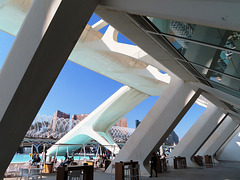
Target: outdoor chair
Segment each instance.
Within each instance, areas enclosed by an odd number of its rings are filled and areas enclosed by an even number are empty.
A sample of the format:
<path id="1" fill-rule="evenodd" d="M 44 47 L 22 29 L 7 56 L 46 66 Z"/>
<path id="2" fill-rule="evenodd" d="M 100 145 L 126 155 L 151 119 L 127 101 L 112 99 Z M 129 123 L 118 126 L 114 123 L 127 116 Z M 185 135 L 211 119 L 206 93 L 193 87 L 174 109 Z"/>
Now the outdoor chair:
<path id="1" fill-rule="evenodd" d="M 42 178 L 42 169 L 36 168 L 32 168 L 34 169 L 30 169 L 30 171 L 29 176 L 33 178 L 31 179 L 38 179 L 39 176 L 41 180 Z"/>
<path id="2" fill-rule="evenodd" d="M 29 179 L 29 177 L 31 177 L 29 173 L 29 170 L 24 168 L 19 168 L 19 174 L 20 180 L 23 178 L 25 179 L 25 178 Z M 17 178 L 18 180 L 18 177 Z"/>
<path id="3" fill-rule="evenodd" d="M 18 174 L 18 165 L 16 164 L 13 166 L 8 166 L 8 167 L 5 173 L 6 177 L 9 175 L 12 176 L 12 175 L 15 176 Z"/>
<path id="4" fill-rule="evenodd" d="M 125 166 L 124 167 L 124 179 L 130 179 L 130 172 L 131 166 L 129 165 Z"/>
<path id="5" fill-rule="evenodd" d="M 125 171 L 124 173 L 125 179 L 138 180 L 139 178 L 141 179 L 140 173 L 141 175 L 139 164 L 137 164 L 137 166 L 136 164 L 134 168 L 132 165 L 125 166 L 127 167 L 123 169 L 125 170 L 123 171 Z"/>
<path id="6" fill-rule="evenodd" d="M 131 175 L 131 179 L 135 180 L 140 179 L 141 179 L 141 175 L 140 166 L 139 164 L 136 164 L 135 167 L 131 167 L 132 172 L 133 170 L 133 175 Z"/>

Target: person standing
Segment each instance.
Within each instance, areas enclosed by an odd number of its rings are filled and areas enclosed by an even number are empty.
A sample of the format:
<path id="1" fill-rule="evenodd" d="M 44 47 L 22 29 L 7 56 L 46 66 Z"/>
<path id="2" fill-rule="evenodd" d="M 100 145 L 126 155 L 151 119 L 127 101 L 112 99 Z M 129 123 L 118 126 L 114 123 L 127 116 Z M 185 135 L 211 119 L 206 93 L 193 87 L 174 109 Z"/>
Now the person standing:
<path id="1" fill-rule="evenodd" d="M 67 160 L 69 156 L 68 155 L 68 151 L 66 151 L 65 156 L 65 162 Z"/>
<path id="2" fill-rule="evenodd" d="M 72 156 L 73 161 L 74 159 L 75 151 L 73 150 L 72 149 L 72 155 L 71 153 Z"/>
<path id="3" fill-rule="evenodd" d="M 152 170 L 154 170 L 157 178 L 157 158 L 156 153 L 153 153 L 153 155 L 151 159 L 151 173 L 150 177 L 152 177 Z"/>

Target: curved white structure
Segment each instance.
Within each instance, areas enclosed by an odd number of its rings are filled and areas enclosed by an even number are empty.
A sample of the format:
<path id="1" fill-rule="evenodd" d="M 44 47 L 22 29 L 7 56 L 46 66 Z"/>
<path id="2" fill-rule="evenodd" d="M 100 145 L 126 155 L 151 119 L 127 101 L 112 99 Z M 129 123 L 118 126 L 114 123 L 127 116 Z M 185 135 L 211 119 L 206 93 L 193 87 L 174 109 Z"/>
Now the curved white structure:
<path id="1" fill-rule="evenodd" d="M 91 113 L 82 121 L 77 125 L 67 134 L 55 144 L 84 144 L 88 143 L 92 139 L 94 139 L 114 153 L 118 153 L 119 149 L 113 140 L 109 133 L 109 129 L 133 108 L 148 97 L 148 95 L 126 86 L 121 88 L 95 110 Z M 66 145 L 58 147 L 54 146 L 48 149 L 48 154 L 54 155 L 58 149 L 59 154 L 64 154 L 67 149 Z M 76 150 L 81 146 L 74 146 L 72 145 L 68 147 L 69 150 Z"/>
<path id="2" fill-rule="evenodd" d="M 126 114 L 139 103 L 149 96 L 149 95 L 160 96 L 170 82 L 170 76 L 167 74 L 160 73 L 160 71 L 152 66 L 138 60 L 137 59 L 141 59 L 152 58 L 136 46 L 119 43 L 116 40 L 118 32 L 110 26 L 104 35 L 98 32 L 97 30 L 107 24 L 102 20 L 91 26 L 87 26 L 84 30 L 82 35 L 76 44 L 69 58 L 72 61 L 120 82 L 136 89 L 137 90 L 132 89 L 131 92 L 125 93 L 120 90 L 113 95 L 113 97 L 117 96 L 121 97 L 121 101 L 111 97 L 106 102 L 89 115 L 90 116 L 83 121 L 86 123 L 81 123 L 61 139 L 57 144 L 85 144 L 91 139 L 95 139 L 101 144 L 110 146 L 108 147 L 112 152 L 114 147 L 110 148 L 109 147 L 115 144 L 108 132 L 109 129 L 122 117 Z M 31 1 L 23 1 L 23 4 L 17 1 L 14 6 L 11 1 L 3 6 L 5 8 L 13 8 L 20 7 L 15 13 L 15 16 L 18 12 L 20 17 L 24 18 L 24 13 L 21 11 L 20 6 L 24 9 L 30 6 Z M 13 31 L 7 26 L 2 26 L 1 29 L 9 32 L 14 35 L 16 35 L 17 31 Z M 54 155 L 57 148 L 55 145 L 47 153 Z M 66 147 L 61 147 L 57 150 L 59 154 L 66 152 Z M 14 25 L 16 30 L 21 22 L 21 18 Z M 142 93 L 141 97 L 136 95 L 133 91 Z M 118 153 L 119 149 L 116 145 L 114 149 L 115 153 Z M 79 149 L 74 146 L 70 146 L 69 149 Z M 7 16 L 11 18 L 11 10 Z M 114 104 L 116 104 L 120 107 L 116 108 Z M 107 110 L 105 106 L 109 107 Z"/>
<path id="3" fill-rule="evenodd" d="M 65 143 L 72 142 L 82 143 L 78 138 L 86 140 L 91 137 L 106 145 L 113 143 L 106 130 L 131 109 L 148 96 L 154 95 L 161 97 L 149 112 L 139 127 L 116 157 L 116 161 L 137 160 L 141 163 L 142 172 L 146 174 L 149 169 L 148 162 L 151 156 L 152 152 L 156 151 L 200 95 L 212 103 L 199 103 L 210 107 L 213 103 L 216 111 L 235 117 L 238 124 L 240 116 L 240 96 L 239 87 L 240 81 L 239 44 L 240 30 L 239 11 L 240 3 L 236 1 L 166 0 L 161 1 L 147 0 L 83 0 L 79 1 L 57 0 L 0 0 L 0 29 L 17 37 L 0 71 L 0 141 L 5 148 L 0 149 L 0 175 L 1 179 L 17 148 L 27 131 L 64 64 L 68 58 L 72 61 L 127 85 L 118 91 L 93 112 L 90 116 L 60 141 Z M 191 148 L 185 156 L 190 157 L 213 135 L 215 130 L 219 128 L 218 133 L 222 134 L 221 126 L 216 125 L 219 116 L 212 116 L 213 111 L 209 111 L 197 122 L 202 125 L 193 126 L 189 133 L 193 135 L 193 140 L 202 144 L 197 148 Z M 116 41 L 117 33 L 116 29 L 140 47 L 120 43 Z M 91 15 L 94 11 L 104 20 L 97 23 L 91 27 L 86 24 Z M 98 30 L 107 23 L 111 25 L 103 36 Z M 199 131 L 192 130 L 207 126 L 206 130 Z M 175 24 L 175 29 L 170 31 L 169 24 Z M 189 144 L 189 139 L 187 138 L 180 144 Z M 219 141 L 216 139 L 211 137 L 210 141 Z M 222 143 L 213 143 L 218 147 Z M 235 145 L 229 147 L 236 149 Z M 209 11 L 209 6 L 214 8 Z M 129 97 L 133 101 L 128 101 Z"/>

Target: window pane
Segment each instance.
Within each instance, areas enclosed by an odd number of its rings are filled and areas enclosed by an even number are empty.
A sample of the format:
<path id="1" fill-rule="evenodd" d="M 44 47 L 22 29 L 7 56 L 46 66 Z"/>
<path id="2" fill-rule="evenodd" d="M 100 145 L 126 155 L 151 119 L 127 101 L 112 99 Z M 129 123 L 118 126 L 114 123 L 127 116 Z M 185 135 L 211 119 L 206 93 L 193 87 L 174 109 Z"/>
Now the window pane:
<path id="1" fill-rule="evenodd" d="M 240 33 L 235 31 L 231 31 L 227 30 L 204 26 L 186 23 L 180 22 L 161 19 L 149 17 L 147 18 L 163 33 L 164 33 L 176 36 L 206 43 L 212 44 L 217 46 L 229 48 L 231 49 L 240 50 L 240 43 L 239 41 L 240 37 Z M 186 48 L 187 44 L 181 40 L 179 39 L 178 38 L 177 42 L 182 48 Z"/>

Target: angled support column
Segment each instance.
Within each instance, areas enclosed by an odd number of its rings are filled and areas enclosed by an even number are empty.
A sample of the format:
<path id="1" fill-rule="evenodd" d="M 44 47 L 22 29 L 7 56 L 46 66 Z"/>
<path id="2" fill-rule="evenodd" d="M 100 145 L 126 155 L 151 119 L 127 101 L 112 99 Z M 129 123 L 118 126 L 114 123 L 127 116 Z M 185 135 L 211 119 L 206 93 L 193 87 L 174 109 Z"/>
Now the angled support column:
<path id="1" fill-rule="evenodd" d="M 240 138 L 240 126 L 238 125 L 234 131 L 232 133 L 222 145 L 217 151 L 216 154 L 216 159 L 226 161 L 240 161 L 239 154 Z"/>
<path id="2" fill-rule="evenodd" d="M 230 136 L 234 131 L 238 125 L 238 122 L 233 120 L 232 118 L 228 116 L 221 124 L 212 135 L 201 148 L 197 153 L 197 155 L 202 155 L 200 156 L 209 155 L 213 155 L 214 158 L 215 156 L 215 154 L 218 150 Z"/>
<path id="3" fill-rule="evenodd" d="M 146 175 L 149 174 L 150 167 L 149 162 L 153 152 L 157 150 L 161 144 L 162 144 L 185 114 L 189 109 L 202 92 L 198 91 L 195 93 L 190 89 L 188 85 L 184 84 L 181 80 L 177 80 L 173 82 L 169 86 L 163 93 L 155 104 L 129 139 L 116 157 L 115 162 L 122 161 L 127 161 L 131 160 L 138 161 L 141 167 L 141 172 Z M 110 169 L 106 170 L 110 172 Z"/>
<path id="4" fill-rule="evenodd" d="M 208 107 L 185 135 L 179 143 L 174 149 L 170 155 L 170 158 L 173 158 L 175 156 L 179 156 L 186 157 L 187 162 L 187 166 L 191 167 L 195 167 L 198 165 L 192 161 L 192 158 L 196 153 L 202 146 L 211 135 L 217 127 L 226 117 L 226 115 L 224 115 L 222 111 L 213 104 L 209 102 Z M 170 165 L 173 165 L 173 161 L 170 161 Z"/>
<path id="5" fill-rule="evenodd" d="M 0 149 L 0 179 L 2 179 L 5 171 L 27 131 L 57 77 L 73 48 L 80 36 L 84 28 L 97 5 L 96 0 L 83 0 L 77 1 L 61 0 L 42 0 L 40 1 L 35 1 L 28 13 L 11 49 L 10 53 L 5 61 L 0 73 L 0 144 L 5 147 Z"/>

